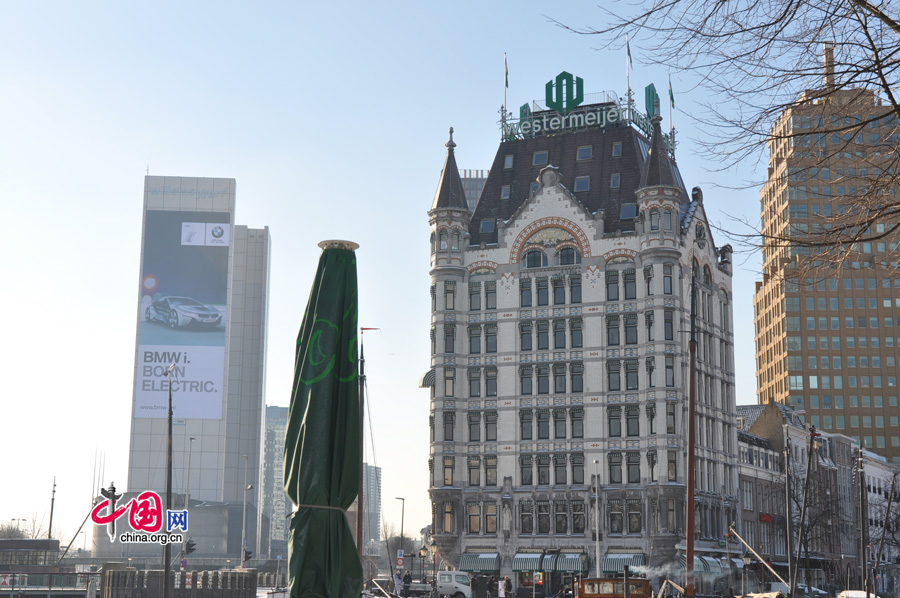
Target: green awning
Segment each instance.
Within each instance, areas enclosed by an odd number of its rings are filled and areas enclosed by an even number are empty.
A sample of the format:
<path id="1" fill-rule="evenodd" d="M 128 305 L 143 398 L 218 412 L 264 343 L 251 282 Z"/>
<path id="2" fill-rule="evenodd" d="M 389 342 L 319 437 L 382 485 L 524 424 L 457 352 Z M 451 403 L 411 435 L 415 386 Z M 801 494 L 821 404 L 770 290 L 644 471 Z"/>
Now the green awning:
<path id="1" fill-rule="evenodd" d="M 709 564 L 700 557 L 695 555 L 694 558 L 694 572 L 704 573 L 708 573 L 710 571 Z M 686 557 L 682 555 L 680 558 L 680 566 L 682 570 L 686 569 Z"/>
<path id="2" fill-rule="evenodd" d="M 556 571 L 556 562 L 559 554 L 546 554 L 543 558 L 541 565 L 541 571 Z"/>
<path id="3" fill-rule="evenodd" d="M 613 574 L 620 574 L 624 572 L 624 566 L 627 565 L 631 568 L 637 567 L 641 567 L 645 565 L 645 555 L 642 553 L 625 553 L 621 554 L 613 553 L 607 553 L 602 562 L 601 567 L 604 573 Z"/>
<path id="4" fill-rule="evenodd" d="M 541 565 L 542 553 L 538 552 L 536 553 L 518 553 L 514 555 L 512 567 L 512 572 L 532 572 L 541 570 Z"/>
<path id="5" fill-rule="evenodd" d="M 586 572 L 588 569 L 588 562 L 587 555 L 583 553 L 560 553 L 556 562 L 556 571 L 563 572 Z"/>
<path id="6" fill-rule="evenodd" d="M 458 569 L 462 571 L 477 573 L 483 573 L 499 572 L 500 566 L 499 553 L 473 553 L 464 553 L 461 555 Z"/>

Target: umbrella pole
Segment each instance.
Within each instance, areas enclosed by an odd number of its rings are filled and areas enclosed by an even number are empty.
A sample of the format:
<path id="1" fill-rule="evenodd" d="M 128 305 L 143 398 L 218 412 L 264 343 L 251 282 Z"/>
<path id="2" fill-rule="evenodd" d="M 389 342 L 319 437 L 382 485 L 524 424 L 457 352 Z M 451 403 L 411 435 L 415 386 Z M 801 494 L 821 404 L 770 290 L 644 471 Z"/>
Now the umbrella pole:
<path id="1" fill-rule="evenodd" d="M 362 563 L 363 555 L 363 515 L 365 511 L 364 504 L 364 497 L 365 493 L 363 481 L 364 455 L 364 412 L 365 398 L 364 394 L 365 388 L 365 363 L 362 339 L 362 333 L 360 333 L 359 385 L 359 437 L 360 455 L 358 504 L 357 513 L 357 546 L 360 560 Z"/>

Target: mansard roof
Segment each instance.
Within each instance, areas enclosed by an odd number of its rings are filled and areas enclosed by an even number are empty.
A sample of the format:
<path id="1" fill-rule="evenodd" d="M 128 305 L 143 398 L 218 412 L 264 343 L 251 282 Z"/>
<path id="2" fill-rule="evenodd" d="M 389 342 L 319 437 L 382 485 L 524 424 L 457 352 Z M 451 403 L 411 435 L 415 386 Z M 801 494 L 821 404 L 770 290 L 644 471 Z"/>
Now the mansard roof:
<path id="1" fill-rule="evenodd" d="M 605 233 L 634 231 L 634 218 L 622 218 L 622 205 L 636 203 L 636 192 L 640 185 L 642 168 L 648 157 L 650 142 L 635 127 L 624 124 L 593 127 L 551 135 L 512 139 L 501 142 L 470 224 L 470 245 L 495 244 L 498 238 L 497 226 L 485 228 L 491 231 L 482 233 L 480 224 L 483 220 L 508 221 L 530 196 L 532 184 L 537 182 L 540 171 L 549 165 L 558 168 L 561 183 L 589 213 L 604 212 Z M 589 190 L 575 192 L 575 179 L 588 176 Z M 577 160 L 578 148 L 591 146 L 591 159 Z M 547 163 L 534 164 L 534 153 L 546 150 L 548 154 Z M 677 181 L 673 186 L 685 189 L 676 165 L 672 163 L 672 171 Z M 611 187 L 613 174 L 619 174 L 619 188 Z M 613 156 L 613 146 L 621 143 L 620 155 Z M 512 156 L 512 168 L 504 168 L 507 156 Z M 502 197 L 503 187 L 509 185 L 508 199 Z"/>
<path id="2" fill-rule="evenodd" d="M 462 184 L 454 153 L 455 143 L 452 138 L 453 128 L 451 127 L 449 131 L 450 136 L 449 141 L 445 144 L 448 149 L 447 155 L 436 194 L 433 202 L 432 209 L 445 208 L 452 208 L 469 210 Z"/>

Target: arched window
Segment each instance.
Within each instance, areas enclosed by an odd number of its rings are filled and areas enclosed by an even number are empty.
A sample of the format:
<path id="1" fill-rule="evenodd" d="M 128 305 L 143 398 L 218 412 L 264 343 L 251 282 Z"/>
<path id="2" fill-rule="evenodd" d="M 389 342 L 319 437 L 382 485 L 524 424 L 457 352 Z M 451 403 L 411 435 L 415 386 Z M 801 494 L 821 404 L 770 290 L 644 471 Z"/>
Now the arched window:
<path id="1" fill-rule="evenodd" d="M 664 230 L 668 231 L 672 231 L 672 213 L 669 209 L 663 211 L 663 226 Z"/>
<path id="2" fill-rule="evenodd" d="M 699 270 L 699 264 L 697 260 L 693 258 L 692 263 L 692 277 L 696 278 L 698 274 Z"/>
<path id="3" fill-rule="evenodd" d="M 555 265 L 560 265 L 560 266 L 577 264 L 581 264 L 581 256 L 579 251 L 571 247 L 567 247 L 558 251 L 555 257 Z"/>
<path id="4" fill-rule="evenodd" d="M 444 251 L 448 249 L 447 242 L 447 233 L 444 229 L 439 232 L 439 249 Z"/>
<path id="5" fill-rule="evenodd" d="M 710 270 L 708 266 L 704 266 L 703 271 L 703 283 L 707 285 L 711 284 L 711 274 Z"/>
<path id="6" fill-rule="evenodd" d="M 659 231 L 659 221 L 660 219 L 658 210 L 652 210 L 650 213 L 650 231 Z"/>
<path id="7" fill-rule="evenodd" d="M 452 240 L 451 249 L 454 251 L 458 251 L 459 249 L 460 234 L 458 231 L 454 231 L 452 236 Z"/>
<path id="8" fill-rule="evenodd" d="M 526 268 L 534 268 L 545 267 L 549 264 L 547 258 L 543 251 L 537 250 L 530 250 L 525 255 L 525 260 L 524 260 Z"/>
<path id="9" fill-rule="evenodd" d="M 436 248 L 435 243 L 435 235 L 433 232 L 430 237 L 431 253 L 434 253 Z"/>

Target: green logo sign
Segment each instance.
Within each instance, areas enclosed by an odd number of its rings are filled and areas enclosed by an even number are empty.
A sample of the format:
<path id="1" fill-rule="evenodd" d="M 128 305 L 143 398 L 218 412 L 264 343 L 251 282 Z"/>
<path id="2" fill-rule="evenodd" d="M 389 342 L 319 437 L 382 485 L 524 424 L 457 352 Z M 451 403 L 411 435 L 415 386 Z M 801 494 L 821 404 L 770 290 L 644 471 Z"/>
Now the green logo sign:
<path id="1" fill-rule="evenodd" d="M 564 115 L 582 103 L 584 99 L 583 86 L 583 79 L 579 77 L 574 77 L 570 73 L 563 71 L 555 78 L 555 85 L 556 93 L 554 98 L 554 81 L 548 81 L 545 87 L 546 93 L 545 97 L 547 106 L 552 109 Z"/>
<path id="2" fill-rule="evenodd" d="M 654 116 L 659 114 L 659 97 L 655 89 L 654 84 L 651 84 L 645 87 L 645 106 L 648 117 L 652 119 Z"/>

